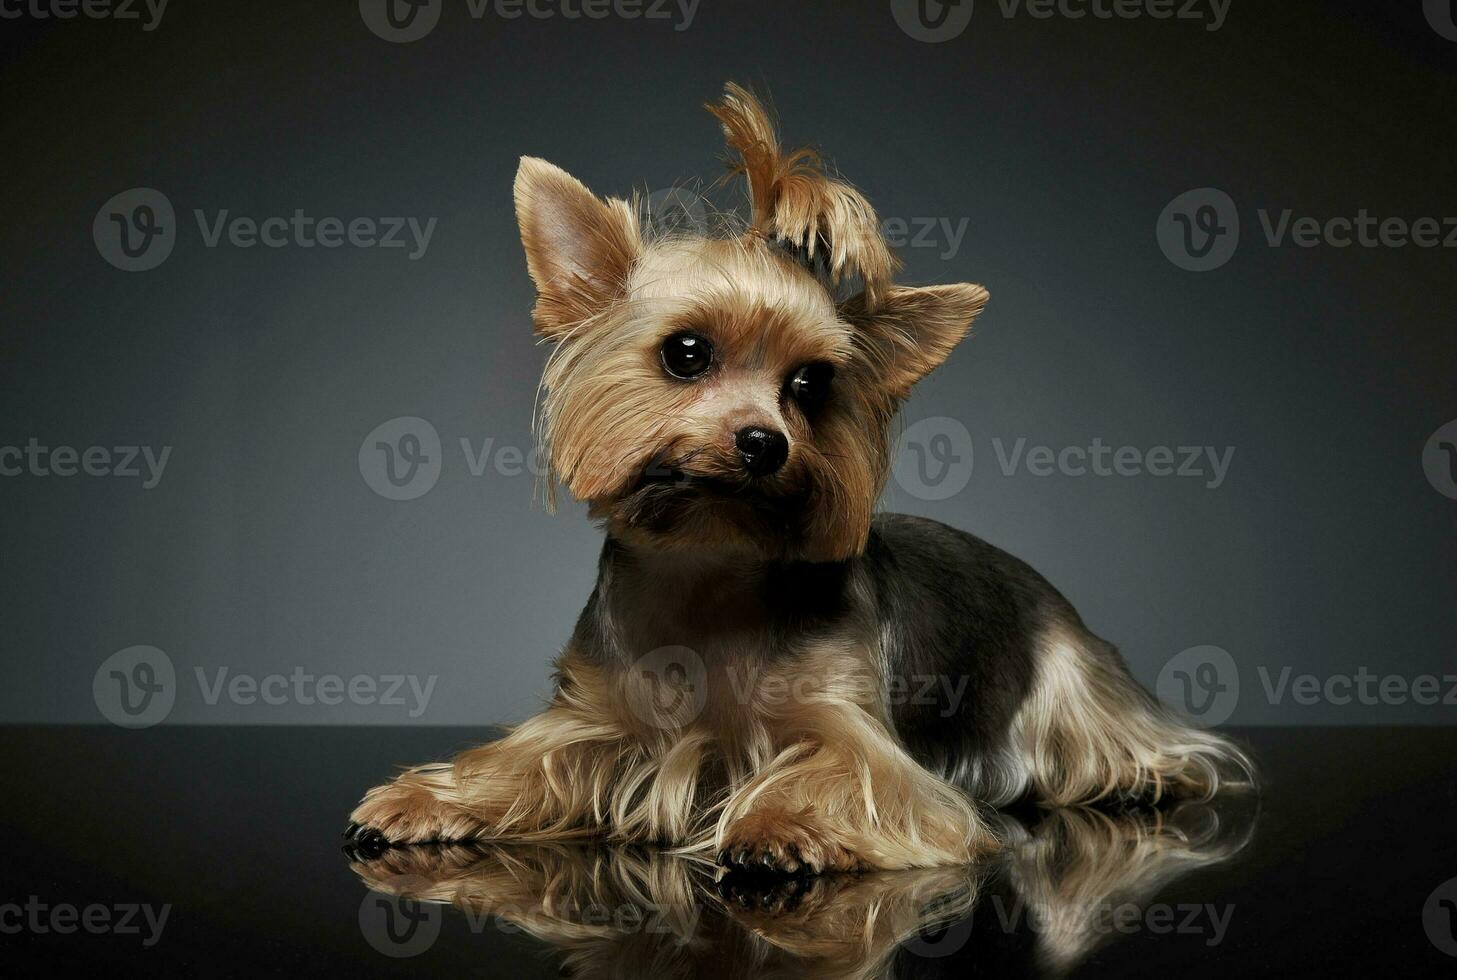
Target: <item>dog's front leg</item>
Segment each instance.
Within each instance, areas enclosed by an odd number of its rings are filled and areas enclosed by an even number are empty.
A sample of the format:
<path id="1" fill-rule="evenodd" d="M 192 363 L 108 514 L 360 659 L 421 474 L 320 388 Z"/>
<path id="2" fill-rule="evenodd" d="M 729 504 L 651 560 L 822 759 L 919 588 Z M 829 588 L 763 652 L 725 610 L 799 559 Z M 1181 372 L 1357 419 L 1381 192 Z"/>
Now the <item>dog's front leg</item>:
<path id="1" fill-rule="evenodd" d="M 391 781 L 369 790 L 351 815 L 347 836 L 360 841 L 391 844 L 486 839 L 542 840 L 589 836 L 603 832 L 610 815 L 601 807 L 605 792 L 615 781 L 629 734 L 613 719 L 603 678 L 592 668 L 563 661 L 561 683 L 550 707 L 511 731 L 504 739 L 462 753 L 454 761 L 413 767 Z"/>
<path id="2" fill-rule="evenodd" d="M 957 789 L 918 765 L 877 718 L 853 702 L 826 699 L 795 707 L 791 717 L 780 719 L 783 748 L 765 770 L 756 774 L 731 796 L 719 820 L 717 838 L 721 864 L 791 873 L 940 866 L 964 863 L 995 847 L 995 839 L 969 799 Z"/>

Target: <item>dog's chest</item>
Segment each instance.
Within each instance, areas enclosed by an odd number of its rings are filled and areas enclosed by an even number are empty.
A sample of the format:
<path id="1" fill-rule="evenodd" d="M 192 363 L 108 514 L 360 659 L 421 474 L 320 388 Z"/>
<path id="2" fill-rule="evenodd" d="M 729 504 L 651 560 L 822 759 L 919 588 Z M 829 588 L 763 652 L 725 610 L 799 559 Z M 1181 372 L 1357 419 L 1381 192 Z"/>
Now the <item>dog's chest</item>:
<path id="1" fill-rule="evenodd" d="M 884 710 L 884 671 L 877 630 L 864 602 L 853 600 L 865 590 L 847 588 L 845 576 L 827 576 L 817 567 L 796 575 L 777 567 L 719 568 L 640 561 L 607 568 L 593 603 L 593 628 L 578 633 L 608 646 L 595 660 L 617 667 L 616 679 L 635 724 L 646 720 L 654 731 L 667 722 L 705 727 L 723 744 L 773 746 L 779 729 L 800 731 L 818 715 L 856 704 L 880 716 Z"/>
<path id="2" fill-rule="evenodd" d="M 618 656 L 631 661 L 667 647 L 687 647 L 710 663 L 749 660 L 772 663 L 796 658 L 832 639 L 860 633 L 855 624 L 864 621 L 840 575 L 826 576 L 822 571 L 763 567 L 708 568 L 665 563 L 612 576 L 605 606 Z"/>

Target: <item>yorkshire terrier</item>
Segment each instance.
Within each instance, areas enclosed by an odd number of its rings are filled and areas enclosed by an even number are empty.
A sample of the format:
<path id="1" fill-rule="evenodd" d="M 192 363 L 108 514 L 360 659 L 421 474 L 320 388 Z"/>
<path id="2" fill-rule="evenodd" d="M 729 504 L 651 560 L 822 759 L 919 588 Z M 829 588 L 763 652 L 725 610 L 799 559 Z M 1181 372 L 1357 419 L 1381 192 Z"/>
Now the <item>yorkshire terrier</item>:
<path id="1" fill-rule="evenodd" d="M 1089 631 L 1068 601 L 1031 567 L 972 535 L 926 519 L 874 512 L 890 464 L 891 424 L 913 385 L 941 363 L 965 336 L 989 297 L 982 285 L 905 286 L 870 202 L 806 150 L 784 152 L 768 114 L 754 95 L 732 83 L 711 110 L 747 183 L 751 218 L 708 234 L 661 230 L 629 201 L 599 198 L 566 172 L 538 158 L 522 159 L 513 194 L 529 273 L 536 286 L 535 330 L 554 347 L 545 368 L 539 425 L 551 490 L 560 481 L 607 531 L 595 588 L 558 663 L 550 706 L 500 739 L 442 763 L 417 766 L 365 794 L 346 836 L 369 845 L 486 839 L 652 842 L 709 855 L 730 867 L 796 873 L 963 864 L 998 845 L 986 808 L 1026 799 L 1050 806 L 1212 795 L 1222 783 L 1249 783 L 1251 762 L 1229 739 L 1185 725 L 1135 682 L 1115 648 Z"/>

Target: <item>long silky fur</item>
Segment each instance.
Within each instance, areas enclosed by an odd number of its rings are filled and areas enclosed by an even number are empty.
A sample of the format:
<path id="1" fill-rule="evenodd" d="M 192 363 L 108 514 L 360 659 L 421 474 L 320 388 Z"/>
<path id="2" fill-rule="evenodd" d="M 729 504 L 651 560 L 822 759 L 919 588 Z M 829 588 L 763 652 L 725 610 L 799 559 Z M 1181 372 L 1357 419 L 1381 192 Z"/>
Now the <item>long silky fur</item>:
<path id="1" fill-rule="evenodd" d="M 900 265 L 887 246 L 875 210 L 861 193 L 844 181 L 827 175 L 817 154 L 809 149 L 782 152 L 774 124 L 760 100 L 744 87 L 729 82 L 721 100 L 705 107 L 721 121 L 728 146 L 738 155 L 732 169 L 746 177 L 755 231 L 766 239 L 790 241 L 813 261 L 822 251 L 834 283 L 851 275 L 863 280 L 869 306 L 876 307 Z"/>
<path id="2" fill-rule="evenodd" d="M 707 856 L 750 841 L 735 841 L 733 827 L 756 811 L 771 809 L 786 819 L 807 821 L 815 828 L 822 854 L 803 857 L 821 869 L 902 868 L 963 863 L 992 848 L 996 837 L 968 797 L 916 764 L 874 714 L 855 702 L 870 686 L 855 677 L 866 664 L 848 656 L 797 668 L 794 678 L 812 678 L 819 688 L 782 704 L 755 704 L 729 727 L 665 717 L 650 725 L 619 706 L 650 703 L 624 686 L 635 682 L 627 672 L 612 673 L 564 659 L 553 704 L 497 741 L 463 753 L 450 764 L 418 765 L 366 795 L 353 819 L 382 831 L 389 840 L 492 840 L 547 841 L 600 837 L 618 842 L 666 844 L 685 854 Z M 398 808 L 400 797 L 418 798 L 418 808 Z"/>
<path id="3" fill-rule="evenodd" d="M 749 232 L 714 237 L 651 231 L 635 201 L 598 198 L 579 181 L 543 159 L 523 158 L 514 193 L 529 272 L 537 287 L 536 331 L 554 346 L 542 377 L 537 424 L 551 492 L 559 480 L 609 533 L 597 588 L 560 663 L 550 706 L 497 741 L 446 762 L 415 767 L 365 794 L 352 819 L 390 842 L 480 840 L 551 841 L 598 837 L 618 842 L 663 844 L 703 859 L 723 850 L 784 870 L 896 869 L 967 862 L 999 846 L 996 832 L 974 801 L 996 805 L 1028 795 L 1047 805 L 1211 795 L 1227 782 L 1252 782 L 1251 760 L 1227 738 L 1186 726 L 1136 684 L 1112 647 L 1088 633 L 1052 585 L 1000 550 L 943 524 L 874 513 L 890 464 L 890 423 L 913 385 L 947 358 L 987 303 L 987 290 L 969 283 L 915 288 L 890 283 L 897 268 L 869 202 L 850 185 L 826 174 L 810 151 L 784 152 L 763 104 L 732 83 L 712 110 L 750 188 Z M 702 640 L 713 693 L 700 715 L 656 714 L 633 667 L 646 650 Z M 983 680 L 963 714 L 917 719 L 887 693 L 905 674 L 957 675 Z M 713 344 L 713 371 L 691 379 L 667 376 L 663 341 L 688 331 Z M 747 426 L 774 429 L 787 446 L 781 467 L 751 477 L 735 441 Z M 782 682 L 807 681 L 790 700 L 731 695 L 724 671 L 746 665 Z M 862 281 L 864 293 L 844 300 L 772 244 L 783 241 L 824 262 L 832 278 Z M 809 365 L 829 370 L 832 397 L 801 400 L 791 389 Z M 695 616 L 718 601 L 719 623 L 703 630 Z"/>
<path id="4" fill-rule="evenodd" d="M 1234 742 L 1214 732 L 1194 729 L 1136 684 L 1108 644 L 1073 626 L 1048 629 L 1039 644 L 1037 681 L 1013 724 L 1013 746 L 1024 761 L 1022 767 L 1037 798 L 1050 806 L 1085 805 L 1118 798 L 1163 799 L 1164 797 L 1209 799 L 1225 784 L 1251 785 L 1255 779 L 1253 761 Z"/>

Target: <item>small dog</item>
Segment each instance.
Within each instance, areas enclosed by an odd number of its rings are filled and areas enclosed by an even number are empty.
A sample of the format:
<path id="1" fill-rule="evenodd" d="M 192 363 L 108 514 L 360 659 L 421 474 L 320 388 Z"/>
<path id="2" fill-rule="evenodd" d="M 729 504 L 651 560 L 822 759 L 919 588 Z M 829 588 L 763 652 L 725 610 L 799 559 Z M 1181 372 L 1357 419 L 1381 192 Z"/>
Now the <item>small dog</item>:
<path id="1" fill-rule="evenodd" d="M 513 190 L 528 269 L 538 291 L 535 328 L 554 347 L 544 373 L 540 428 L 552 488 L 560 481 L 607 530 L 596 586 L 559 661 L 551 705 L 503 738 L 444 763 L 416 767 L 365 794 L 346 835 L 360 843 L 600 837 L 701 851 L 732 867 L 793 873 L 961 864 L 998 846 L 984 807 L 1030 798 L 1044 805 L 1211 795 L 1222 783 L 1251 781 L 1249 758 L 1227 739 L 1183 725 L 1132 679 L 1115 648 L 1088 631 L 1069 602 L 1029 566 L 971 535 L 925 519 L 874 513 L 890 462 L 890 424 L 914 384 L 941 363 L 965 336 L 989 297 L 981 285 L 902 286 L 874 209 L 856 189 L 826 173 L 810 151 L 784 152 L 764 107 L 733 83 L 712 111 L 747 183 L 752 219 L 725 234 L 653 233 L 635 205 L 598 197 L 559 167 L 524 157 Z"/>

